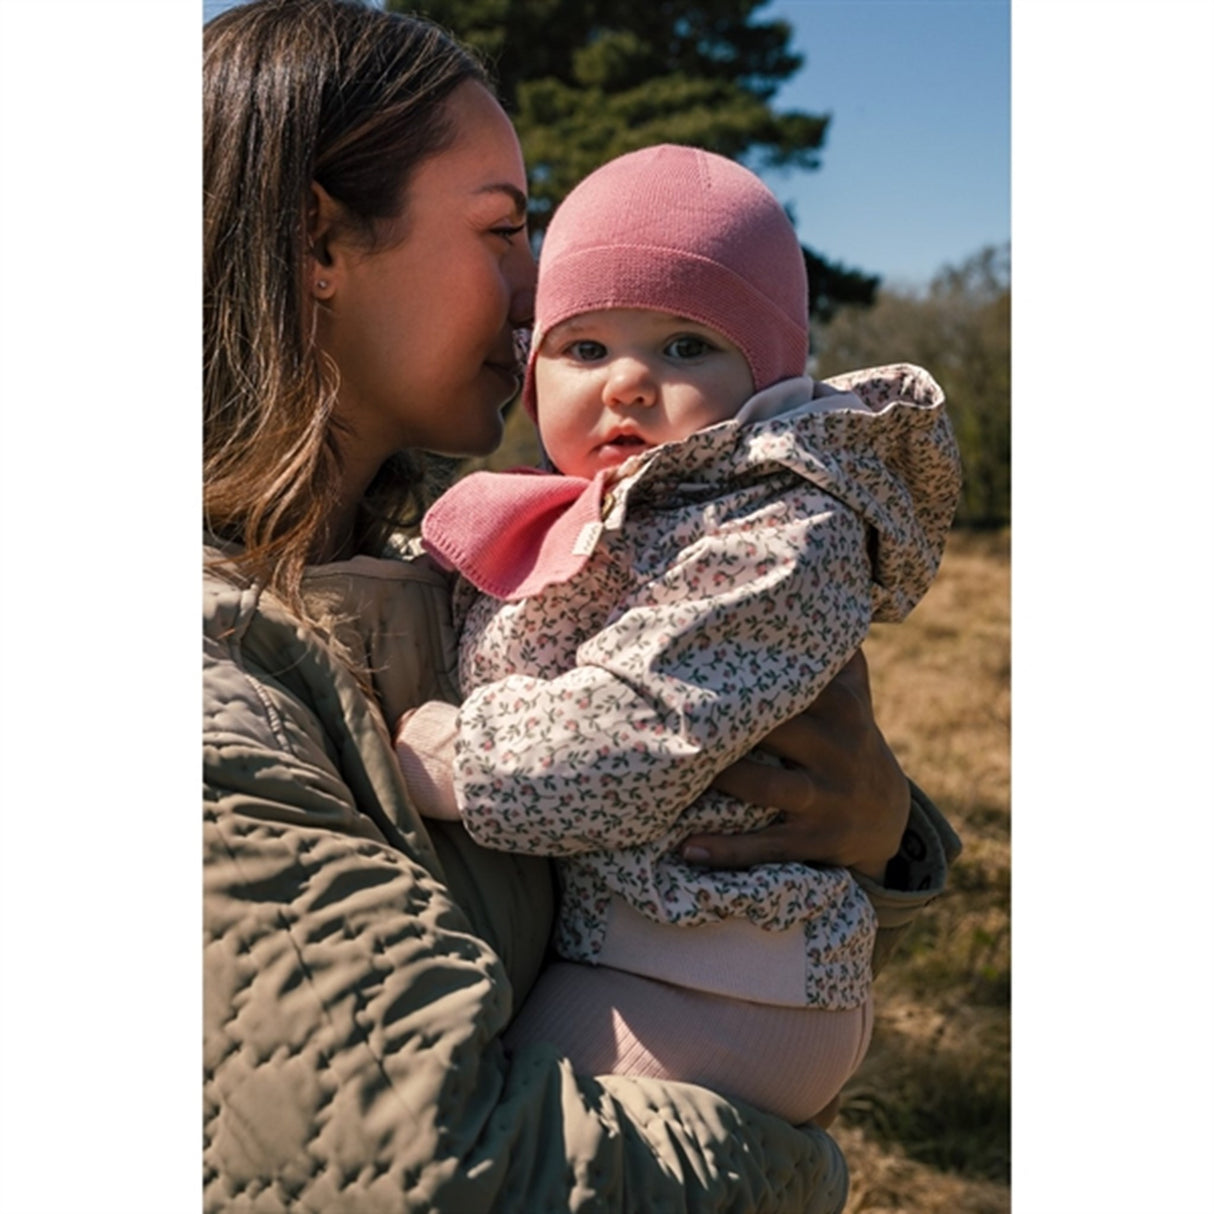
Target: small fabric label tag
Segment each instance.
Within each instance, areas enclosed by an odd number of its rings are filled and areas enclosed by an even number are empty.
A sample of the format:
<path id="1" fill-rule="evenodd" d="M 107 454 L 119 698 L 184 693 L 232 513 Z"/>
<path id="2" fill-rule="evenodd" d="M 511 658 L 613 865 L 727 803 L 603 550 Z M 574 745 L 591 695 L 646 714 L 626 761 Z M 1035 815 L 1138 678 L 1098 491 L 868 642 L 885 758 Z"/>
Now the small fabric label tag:
<path id="1" fill-rule="evenodd" d="M 572 548 L 573 555 L 586 556 L 592 552 L 603 530 L 602 523 L 596 520 L 584 524 L 578 534 Z"/>

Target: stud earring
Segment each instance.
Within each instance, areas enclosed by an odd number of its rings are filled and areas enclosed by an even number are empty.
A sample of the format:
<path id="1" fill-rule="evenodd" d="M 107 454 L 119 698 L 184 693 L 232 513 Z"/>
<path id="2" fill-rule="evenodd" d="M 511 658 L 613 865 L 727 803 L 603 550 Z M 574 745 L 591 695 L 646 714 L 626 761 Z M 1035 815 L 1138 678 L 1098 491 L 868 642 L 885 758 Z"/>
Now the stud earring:
<path id="1" fill-rule="evenodd" d="M 316 283 L 316 290 L 321 291 L 327 290 L 329 284 L 328 284 L 327 280 L 318 280 Z"/>

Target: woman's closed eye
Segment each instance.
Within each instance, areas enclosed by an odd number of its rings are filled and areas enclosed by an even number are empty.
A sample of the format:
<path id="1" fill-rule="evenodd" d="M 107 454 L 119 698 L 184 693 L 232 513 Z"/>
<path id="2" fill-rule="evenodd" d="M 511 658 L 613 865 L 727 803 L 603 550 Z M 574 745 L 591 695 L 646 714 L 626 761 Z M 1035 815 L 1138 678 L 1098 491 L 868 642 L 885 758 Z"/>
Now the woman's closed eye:
<path id="1" fill-rule="evenodd" d="M 524 232 L 527 226 L 526 220 L 516 225 L 508 225 L 498 226 L 490 229 L 491 233 L 504 239 L 507 244 L 513 245 L 514 241 L 514 237 Z"/>

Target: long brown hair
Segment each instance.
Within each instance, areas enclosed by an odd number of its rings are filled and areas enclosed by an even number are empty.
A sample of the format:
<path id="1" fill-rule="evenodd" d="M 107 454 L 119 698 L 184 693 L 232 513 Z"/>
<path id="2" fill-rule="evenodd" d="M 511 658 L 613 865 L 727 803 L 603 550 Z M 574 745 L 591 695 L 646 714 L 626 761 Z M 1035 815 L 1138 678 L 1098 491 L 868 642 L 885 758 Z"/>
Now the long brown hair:
<path id="1" fill-rule="evenodd" d="M 309 256 L 307 209 L 314 181 L 340 204 L 353 233 L 374 249 L 383 222 L 401 214 L 412 171 L 453 140 L 444 102 L 468 78 L 487 84 L 481 63 L 445 31 L 423 19 L 382 12 L 351 0 L 258 0 L 215 17 L 204 29 L 204 525 L 213 536 L 237 545 L 229 561 L 246 575 L 258 578 L 301 615 L 300 581 L 336 504 L 340 470 L 332 414 L 339 384 L 337 367 L 316 347 L 303 273 Z M 405 452 L 381 468 L 364 501 L 359 540 L 364 548 L 383 538 L 384 523 L 407 521 L 421 506 L 419 469 Z"/>

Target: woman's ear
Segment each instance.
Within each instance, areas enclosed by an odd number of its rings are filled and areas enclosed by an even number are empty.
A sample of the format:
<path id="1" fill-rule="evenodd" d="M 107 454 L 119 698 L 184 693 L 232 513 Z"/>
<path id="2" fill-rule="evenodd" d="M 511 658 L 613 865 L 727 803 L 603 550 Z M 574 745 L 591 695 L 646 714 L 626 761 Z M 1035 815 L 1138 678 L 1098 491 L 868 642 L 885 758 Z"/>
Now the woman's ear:
<path id="1" fill-rule="evenodd" d="M 310 186 L 307 210 L 307 233 L 309 245 L 309 255 L 306 272 L 311 294 L 318 299 L 330 299 L 335 292 L 340 268 L 334 249 L 341 226 L 342 206 L 318 183 L 313 181 Z"/>

